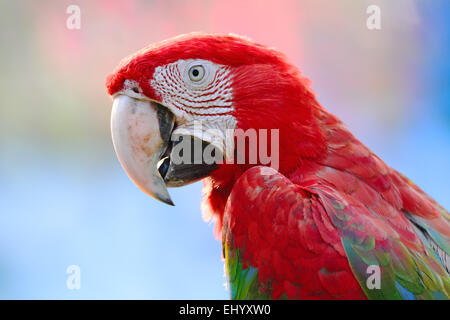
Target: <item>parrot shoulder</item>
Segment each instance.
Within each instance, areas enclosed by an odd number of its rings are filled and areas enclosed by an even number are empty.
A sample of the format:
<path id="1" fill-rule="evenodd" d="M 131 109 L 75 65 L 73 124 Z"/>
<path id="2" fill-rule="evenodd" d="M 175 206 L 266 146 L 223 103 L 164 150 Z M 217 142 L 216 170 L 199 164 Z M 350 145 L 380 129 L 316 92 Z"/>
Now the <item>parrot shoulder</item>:
<path id="1" fill-rule="evenodd" d="M 316 196 L 307 190 L 293 183 L 287 178 L 273 169 L 266 167 L 253 167 L 245 172 L 235 183 L 228 199 L 225 209 L 222 234 L 226 271 L 232 299 L 239 299 L 278 299 L 282 298 L 297 299 L 366 299 L 350 268 L 337 230 L 326 216 L 326 212 Z"/>
<path id="2" fill-rule="evenodd" d="M 364 298 L 379 299 L 446 299 L 450 293 L 450 282 L 449 277 L 431 246 L 437 242 L 426 241 L 418 231 L 417 224 L 427 225 L 422 221 L 411 223 L 406 214 L 387 203 L 363 182 L 352 186 L 353 192 L 344 192 L 317 175 L 304 178 L 305 184 L 296 184 L 273 169 L 265 167 L 253 167 L 245 172 L 234 185 L 225 207 L 224 223 L 222 236 L 226 269 L 232 298 L 243 299 L 249 298 L 350 299 Z M 380 288 L 374 289 L 368 285 L 369 271 L 377 269 L 380 273 Z M 330 171 L 325 176 L 339 175 L 340 171 Z M 373 201 L 365 201 L 374 196 Z M 343 182 L 347 177 L 341 176 Z"/>

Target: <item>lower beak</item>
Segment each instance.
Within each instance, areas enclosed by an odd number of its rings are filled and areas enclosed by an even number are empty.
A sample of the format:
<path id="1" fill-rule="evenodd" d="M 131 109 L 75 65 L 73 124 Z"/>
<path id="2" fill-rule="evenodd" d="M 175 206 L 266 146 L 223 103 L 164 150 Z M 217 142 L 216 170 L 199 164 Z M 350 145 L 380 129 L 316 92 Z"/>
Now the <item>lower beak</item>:
<path id="1" fill-rule="evenodd" d="M 174 124 L 174 119 L 173 114 L 161 109 L 165 108 L 153 102 L 134 99 L 125 95 L 119 95 L 114 98 L 111 119 L 111 128 L 113 144 L 117 155 L 122 166 L 132 181 L 143 191 L 152 197 L 167 204 L 174 205 L 166 187 L 165 183 L 158 170 L 158 163 L 165 152 L 169 143 Z"/>

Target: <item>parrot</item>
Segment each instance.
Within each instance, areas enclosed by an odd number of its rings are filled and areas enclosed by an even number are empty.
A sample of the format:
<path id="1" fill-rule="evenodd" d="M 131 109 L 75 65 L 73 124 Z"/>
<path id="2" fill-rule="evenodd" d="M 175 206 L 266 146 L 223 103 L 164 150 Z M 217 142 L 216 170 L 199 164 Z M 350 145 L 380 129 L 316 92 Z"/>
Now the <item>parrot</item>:
<path id="1" fill-rule="evenodd" d="M 450 215 L 443 207 L 405 176 L 389 166 L 351 133 L 340 119 L 326 110 L 318 101 L 309 79 L 280 51 L 239 35 L 195 32 L 181 35 L 150 45 L 123 59 L 106 79 L 106 91 L 112 97 L 111 130 L 113 145 L 120 163 L 131 180 L 147 195 L 173 206 L 168 187 L 179 187 L 203 180 L 201 212 L 205 220 L 214 222 L 214 234 L 221 244 L 230 299 L 349 300 L 447 300 L 450 296 Z M 271 150 L 270 160 L 250 156 L 261 151 Z M 252 132 L 272 133 L 270 141 Z M 238 138 L 245 142 L 243 149 L 238 147 Z M 213 157 L 201 157 L 202 152 Z"/>

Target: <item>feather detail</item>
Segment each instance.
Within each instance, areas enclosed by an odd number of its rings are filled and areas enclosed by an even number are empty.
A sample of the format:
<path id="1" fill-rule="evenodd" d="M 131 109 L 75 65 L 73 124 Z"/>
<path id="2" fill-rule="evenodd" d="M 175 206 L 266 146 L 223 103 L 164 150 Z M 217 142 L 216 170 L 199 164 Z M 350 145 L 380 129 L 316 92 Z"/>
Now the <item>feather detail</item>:
<path id="1" fill-rule="evenodd" d="M 226 252 L 231 252 L 237 261 L 226 261 L 232 296 L 241 298 L 269 296 L 274 299 L 363 299 L 448 299 L 450 295 L 448 274 L 441 263 L 442 258 L 432 250 L 438 243 L 426 234 L 419 234 L 417 225 L 412 223 L 402 211 L 392 209 L 388 211 L 377 209 L 377 200 L 392 207 L 386 200 L 375 197 L 374 201 L 361 202 L 365 199 L 359 188 L 372 188 L 362 184 L 350 191 L 345 188 L 346 193 L 337 190 L 336 184 L 331 184 L 332 178 L 326 178 L 339 172 L 334 169 L 326 169 L 314 178 L 304 179 L 309 182 L 303 186 L 294 183 L 274 170 L 263 175 L 259 166 L 248 170 L 237 180 L 229 197 L 225 210 L 223 241 Z M 381 289 L 370 289 L 367 284 L 369 267 L 379 267 Z M 235 271 L 230 270 L 238 270 L 240 280 L 236 282 Z M 245 285 L 239 283 L 246 280 L 250 272 L 251 277 Z M 415 219 L 425 219 L 416 215 Z"/>

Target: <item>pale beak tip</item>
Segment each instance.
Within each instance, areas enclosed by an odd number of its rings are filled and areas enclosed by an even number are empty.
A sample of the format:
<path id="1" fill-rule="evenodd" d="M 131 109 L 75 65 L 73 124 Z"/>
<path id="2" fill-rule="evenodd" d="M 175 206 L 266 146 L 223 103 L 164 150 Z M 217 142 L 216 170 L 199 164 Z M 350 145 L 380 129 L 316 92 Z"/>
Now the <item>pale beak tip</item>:
<path id="1" fill-rule="evenodd" d="M 175 205 L 171 199 L 170 198 L 166 199 L 162 199 L 160 200 L 166 204 L 173 206 L 175 206 Z"/>
<path id="2" fill-rule="evenodd" d="M 138 184 L 135 182 L 138 187 L 145 193 L 156 200 L 157 200 L 163 203 L 173 206 L 175 206 L 166 188 L 162 179 L 160 177 L 158 180 L 155 176 L 155 181 L 157 181 L 157 187 L 142 187 L 142 185 Z"/>

